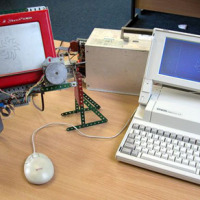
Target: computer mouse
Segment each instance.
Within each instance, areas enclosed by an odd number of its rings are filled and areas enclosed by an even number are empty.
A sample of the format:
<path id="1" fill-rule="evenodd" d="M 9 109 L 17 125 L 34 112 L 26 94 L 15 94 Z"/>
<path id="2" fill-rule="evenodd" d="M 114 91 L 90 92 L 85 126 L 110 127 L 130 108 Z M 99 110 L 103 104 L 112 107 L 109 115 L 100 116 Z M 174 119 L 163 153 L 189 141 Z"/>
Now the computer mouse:
<path id="1" fill-rule="evenodd" d="M 45 155 L 41 153 L 36 153 L 36 152 L 30 155 L 29 155 L 25 162 L 24 167 L 24 173 L 26 178 L 30 183 L 35 184 L 43 184 L 49 182 L 52 178 L 54 174 L 54 167 L 52 161 Z"/>

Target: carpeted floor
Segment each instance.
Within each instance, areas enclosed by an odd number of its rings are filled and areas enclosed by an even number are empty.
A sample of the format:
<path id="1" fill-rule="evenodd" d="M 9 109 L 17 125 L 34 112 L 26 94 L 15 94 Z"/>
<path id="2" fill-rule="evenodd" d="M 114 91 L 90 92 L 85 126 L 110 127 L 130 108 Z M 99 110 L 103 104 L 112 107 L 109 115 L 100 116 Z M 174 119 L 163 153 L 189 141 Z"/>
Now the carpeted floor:
<path id="1" fill-rule="evenodd" d="M 93 29 L 96 28 L 121 29 L 120 28 L 125 25 L 130 18 L 131 14 L 130 5 L 131 7 L 131 0 L 115 0 L 117 1 L 109 0 L 56 0 L 34 0 L 30 1 L 20 0 L 15 1 L 9 0 L 0 0 L 0 11 L 4 10 L 17 9 L 35 6 L 39 6 L 43 5 L 48 6 L 50 13 L 54 37 L 56 39 L 61 40 L 70 41 L 77 38 L 88 38 Z M 182 31 L 176 27 L 180 24 L 187 24 L 188 28 L 185 32 L 200 34 L 200 19 L 188 17 L 173 15 L 168 14 L 145 11 L 145 13 L 139 15 L 139 19 L 134 25 L 134 27 L 148 28 L 152 28 L 156 27 Z"/>

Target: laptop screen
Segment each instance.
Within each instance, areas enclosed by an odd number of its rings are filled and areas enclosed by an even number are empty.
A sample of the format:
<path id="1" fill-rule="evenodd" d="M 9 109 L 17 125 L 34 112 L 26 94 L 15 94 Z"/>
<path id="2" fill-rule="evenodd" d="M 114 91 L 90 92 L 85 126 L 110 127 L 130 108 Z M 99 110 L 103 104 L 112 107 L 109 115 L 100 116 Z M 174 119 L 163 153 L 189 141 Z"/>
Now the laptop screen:
<path id="1" fill-rule="evenodd" d="M 183 79 L 193 81 L 200 82 L 200 43 L 181 40 L 170 38 L 166 38 L 164 49 L 161 62 L 159 73 L 160 74 L 169 76 Z"/>
<path id="2" fill-rule="evenodd" d="M 197 35 L 167 30 L 161 29 L 154 29 L 154 32 L 151 47 L 148 58 L 147 63 L 145 74 L 145 78 L 151 80 L 155 83 L 160 83 L 166 86 L 171 86 L 183 89 L 194 91 L 200 91 L 200 35 Z"/>

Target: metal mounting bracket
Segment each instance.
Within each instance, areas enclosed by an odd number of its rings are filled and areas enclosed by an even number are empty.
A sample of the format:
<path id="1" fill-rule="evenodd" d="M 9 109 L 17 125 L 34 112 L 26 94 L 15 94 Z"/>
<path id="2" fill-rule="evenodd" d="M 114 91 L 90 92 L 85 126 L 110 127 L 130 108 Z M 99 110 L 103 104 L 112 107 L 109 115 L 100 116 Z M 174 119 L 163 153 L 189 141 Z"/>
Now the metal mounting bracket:
<path id="1" fill-rule="evenodd" d="M 105 123 L 108 121 L 107 118 L 102 115 L 98 110 L 99 108 L 100 110 L 100 105 L 99 105 L 91 98 L 85 93 L 83 92 L 82 83 L 82 77 L 80 73 L 78 72 L 76 72 L 75 77 L 77 81 L 77 87 L 73 88 L 75 89 L 75 110 L 70 111 L 62 113 L 61 116 L 65 116 L 70 115 L 76 113 L 80 113 L 81 120 L 81 124 L 79 125 L 74 126 L 78 129 L 82 128 L 96 125 L 100 124 Z M 91 111 L 100 118 L 100 120 L 92 122 L 86 123 L 85 118 L 85 111 Z M 75 128 L 74 127 L 70 127 L 65 130 L 70 131 L 75 130 Z M 87 107 L 86 109 L 84 106 L 85 104 Z"/>

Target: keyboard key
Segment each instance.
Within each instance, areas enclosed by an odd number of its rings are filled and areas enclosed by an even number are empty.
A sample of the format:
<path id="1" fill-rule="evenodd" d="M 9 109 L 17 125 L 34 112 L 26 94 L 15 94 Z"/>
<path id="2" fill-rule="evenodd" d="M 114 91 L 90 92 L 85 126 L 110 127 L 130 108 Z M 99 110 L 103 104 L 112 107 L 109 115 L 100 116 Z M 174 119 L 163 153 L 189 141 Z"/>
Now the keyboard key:
<path id="1" fill-rule="evenodd" d="M 143 148 L 147 146 L 147 143 L 145 142 L 141 142 L 141 145 Z"/>
<path id="2" fill-rule="evenodd" d="M 143 136 L 144 138 L 147 134 L 147 132 L 143 131 L 141 133 L 142 138 Z"/>
<path id="3" fill-rule="evenodd" d="M 147 148 L 143 148 L 142 151 L 144 153 L 148 153 L 149 150 Z"/>
<path id="4" fill-rule="evenodd" d="M 136 130 L 138 129 L 134 130 L 134 134 L 137 135 L 141 134 L 140 133 L 140 130 Z"/>
<path id="5" fill-rule="evenodd" d="M 140 130 L 144 131 L 145 130 L 145 126 L 144 125 L 140 125 L 139 127 L 139 131 Z"/>
<path id="6" fill-rule="evenodd" d="M 139 129 L 139 124 L 133 124 L 132 128 L 137 129 Z"/>
<path id="7" fill-rule="evenodd" d="M 172 142 L 173 145 L 177 145 L 178 144 L 178 140 L 174 139 Z"/>
<path id="8" fill-rule="evenodd" d="M 154 149 L 157 153 L 160 149 L 160 146 L 154 146 L 153 150 Z"/>
<path id="9" fill-rule="evenodd" d="M 180 151 L 181 153 L 185 153 L 186 152 L 186 148 L 185 147 L 181 147 Z"/>
<path id="10" fill-rule="evenodd" d="M 166 150 L 168 150 L 164 147 L 163 147 L 160 149 L 161 153 L 166 153 Z"/>
<path id="11" fill-rule="evenodd" d="M 167 149 L 173 149 L 174 147 L 174 145 L 172 144 L 168 144 L 167 147 Z"/>
<path id="12" fill-rule="evenodd" d="M 135 138 L 135 134 L 131 133 L 132 134 L 128 134 L 130 135 L 127 137 L 132 138 L 134 139 Z"/>
<path id="13" fill-rule="evenodd" d="M 195 151 L 199 150 L 198 149 L 198 145 L 192 145 L 192 147 L 191 148 Z"/>
<path id="14" fill-rule="evenodd" d="M 188 149 L 187 152 L 188 154 L 192 155 L 194 151 L 192 149 Z"/>
<path id="15" fill-rule="evenodd" d="M 172 155 L 173 155 L 173 150 L 171 149 L 169 150 L 167 150 L 167 154 Z"/>
<path id="16" fill-rule="evenodd" d="M 138 134 L 135 138 L 135 140 L 140 141 L 141 140 L 141 136 L 139 135 Z"/>
<path id="17" fill-rule="evenodd" d="M 194 152 L 194 156 L 199 157 L 200 155 L 199 151 L 195 151 L 197 152 Z"/>
<path id="18" fill-rule="evenodd" d="M 180 141 L 182 141 L 183 137 L 184 136 L 179 135 L 178 134 L 176 139 Z"/>
<path id="19" fill-rule="evenodd" d="M 175 158 L 175 162 L 180 163 L 182 163 L 182 159 L 180 158 Z"/>
<path id="20" fill-rule="evenodd" d="M 189 164 L 189 160 L 185 159 L 183 159 L 182 162 L 182 164 L 187 165 Z"/>
<path id="21" fill-rule="evenodd" d="M 174 151 L 174 154 L 172 154 L 176 157 L 180 157 L 180 152 L 178 151 Z"/>
<path id="22" fill-rule="evenodd" d="M 171 161 L 174 161 L 175 160 L 175 156 L 171 155 L 170 155 L 168 159 Z"/>
<path id="23" fill-rule="evenodd" d="M 146 132 L 150 132 L 151 131 L 151 127 L 146 127 L 145 130 Z"/>
<path id="24" fill-rule="evenodd" d="M 158 140 L 159 138 L 159 136 L 155 134 L 154 136 L 153 134 L 153 139 Z"/>
<path id="25" fill-rule="evenodd" d="M 139 151 L 137 150 L 133 150 L 131 154 L 133 156 L 137 157 L 139 153 Z"/>
<path id="26" fill-rule="evenodd" d="M 185 153 L 181 153 L 180 156 L 182 159 L 186 159 L 187 158 L 187 154 Z"/>
<path id="27" fill-rule="evenodd" d="M 148 154 L 153 155 L 155 154 L 155 150 L 149 150 Z"/>
<path id="28" fill-rule="evenodd" d="M 164 155 L 163 153 L 161 157 L 164 159 L 168 159 L 169 155 L 165 153 Z"/>
<path id="29" fill-rule="evenodd" d="M 192 138 L 191 137 L 189 141 L 191 144 L 195 144 L 196 142 L 196 140 Z"/>
<path id="30" fill-rule="evenodd" d="M 196 168 L 195 168 L 191 166 L 181 165 L 183 164 L 178 163 L 168 160 L 166 160 L 162 158 L 158 158 L 155 156 L 154 156 L 147 154 L 143 153 L 141 156 L 141 158 L 146 160 L 161 164 L 165 166 L 167 166 L 179 169 L 187 172 L 194 173 L 196 172 Z"/>
<path id="31" fill-rule="evenodd" d="M 189 137 L 184 136 L 183 141 L 185 142 L 189 142 Z"/>
<path id="32" fill-rule="evenodd" d="M 152 138 L 153 134 L 151 133 L 147 133 L 147 138 L 150 139 Z"/>
<path id="33" fill-rule="evenodd" d="M 141 152 L 142 148 L 141 146 L 138 146 L 134 149 L 137 150 L 140 152 Z"/>
<path id="34" fill-rule="evenodd" d="M 134 144 L 126 143 L 125 142 L 124 147 L 132 149 L 135 149 L 136 145 Z"/>
<path id="35" fill-rule="evenodd" d="M 136 140 L 134 144 L 137 146 L 139 146 L 141 144 L 140 140 L 137 140 L 137 142 Z"/>
<path id="36" fill-rule="evenodd" d="M 188 155 L 187 158 L 188 160 L 192 161 L 194 158 L 194 156 L 192 155 Z"/>
<path id="37" fill-rule="evenodd" d="M 197 162 L 196 164 L 196 168 L 199 169 L 200 169 L 200 162 Z"/>
<path id="38" fill-rule="evenodd" d="M 184 147 L 185 143 L 186 142 L 180 141 L 179 140 L 178 144 L 180 147 Z"/>
<path id="39" fill-rule="evenodd" d="M 134 143 L 134 139 L 130 138 L 127 138 L 126 142 L 129 143 L 133 144 Z"/>
<path id="40" fill-rule="evenodd" d="M 168 132 L 164 132 L 164 136 L 167 137 L 171 136 L 170 135 L 170 133 Z"/>
<path id="41" fill-rule="evenodd" d="M 200 162 L 200 157 L 196 157 L 195 155 L 194 160 L 194 161 L 199 162 Z"/>
<path id="42" fill-rule="evenodd" d="M 168 144 L 172 142 L 172 139 L 170 138 L 166 138 L 165 142 L 169 143 Z"/>
<path id="43" fill-rule="evenodd" d="M 177 151 L 181 150 L 180 149 L 180 147 L 178 146 L 174 146 L 174 150 Z"/>
<path id="44" fill-rule="evenodd" d="M 161 142 L 158 140 L 157 139 L 154 143 L 154 145 L 159 146 Z"/>
<path id="45" fill-rule="evenodd" d="M 197 140 L 196 143 L 196 145 L 200 146 L 200 140 Z"/>
<path id="46" fill-rule="evenodd" d="M 152 139 L 150 139 L 146 142 L 149 144 L 153 144 L 154 140 Z"/>
<path id="47" fill-rule="evenodd" d="M 152 127 L 151 133 L 156 134 L 157 133 L 157 129 L 153 128 Z"/>
<path id="48" fill-rule="evenodd" d="M 153 149 L 153 145 L 152 144 L 148 144 L 147 147 L 150 151 L 151 150 Z"/>
<path id="49" fill-rule="evenodd" d="M 121 152 L 127 154 L 131 155 L 130 154 L 132 150 L 129 148 L 124 148 L 126 147 L 122 148 Z"/>
<path id="50" fill-rule="evenodd" d="M 185 146 L 188 150 L 189 149 L 191 148 L 191 144 L 190 143 L 186 143 Z"/>
<path id="51" fill-rule="evenodd" d="M 158 130 L 157 134 L 161 136 L 165 135 L 163 134 L 165 133 L 161 130 Z"/>
<path id="52" fill-rule="evenodd" d="M 160 141 L 164 142 L 166 138 L 163 136 L 161 136 L 160 139 Z"/>
<path id="53" fill-rule="evenodd" d="M 161 147 L 166 147 L 167 145 L 167 143 L 165 142 L 161 142 Z"/>
<path id="54" fill-rule="evenodd" d="M 175 139 L 176 139 L 176 134 L 175 133 L 171 133 L 170 138 Z"/>
<path id="55" fill-rule="evenodd" d="M 189 164 L 189 166 L 195 167 L 196 166 L 196 162 L 194 161 L 190 161 Z"/>
<path id="56" fill-rule="evenodd" d="M 134 129 L 131 129 L 129 133 L 130 134 L 132 134 L 134 131 Z"/>
<path id="57" fill-rule="evenodd" d="M 162 154 L 160 153 L 162 152 L 157 152 L 156 151 L 155 156 L 160 158 Z"/>
<path id="58" fill-rule="evenodd" d="M 147 138 L 145 137 L 144 136 L 141 140 L 141 142 L 147 142 Z"/>

